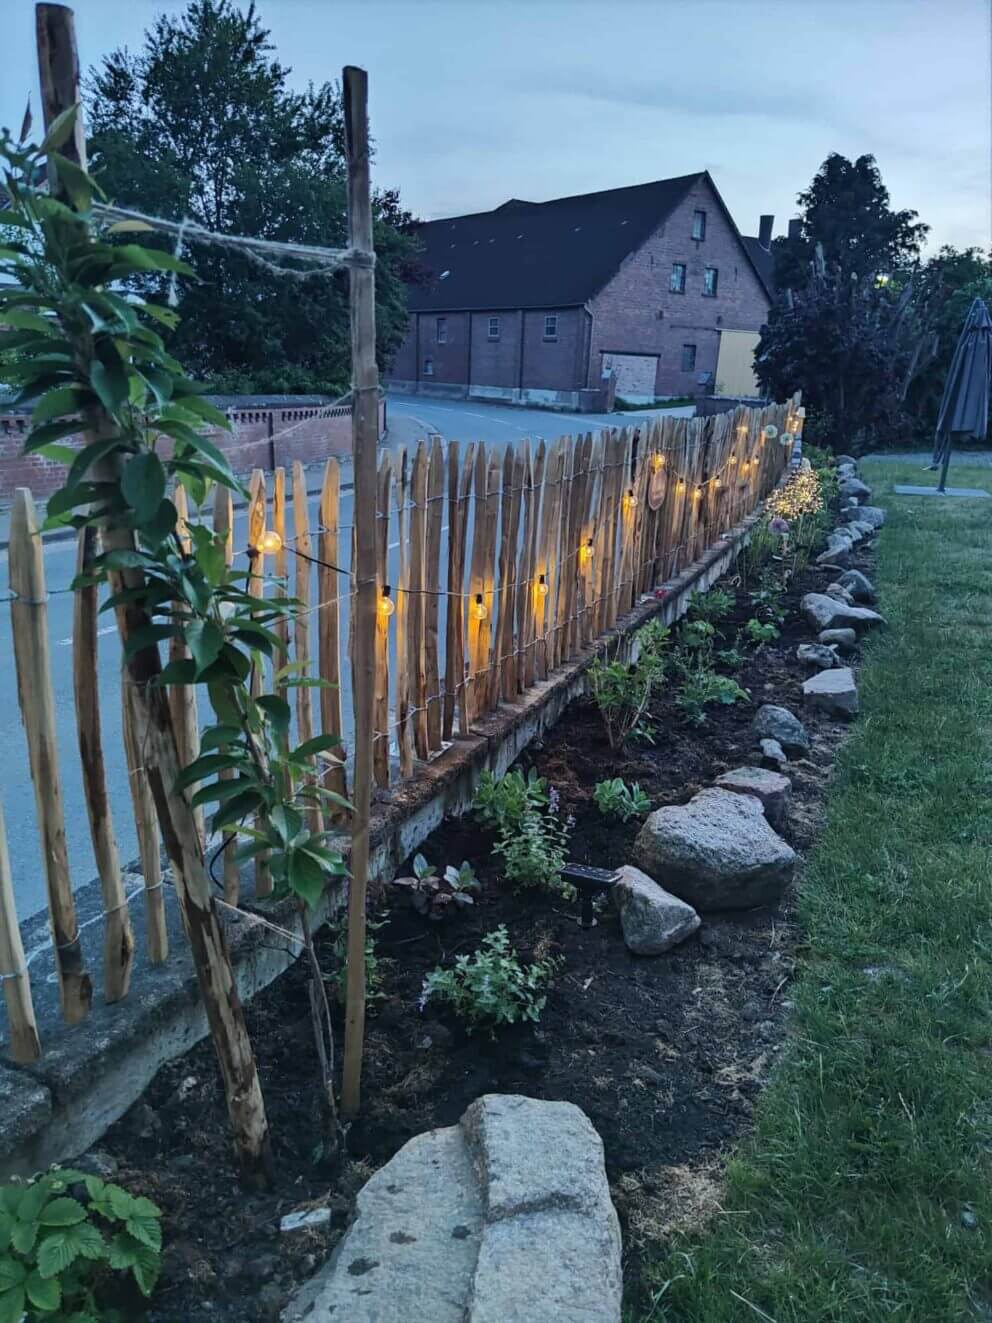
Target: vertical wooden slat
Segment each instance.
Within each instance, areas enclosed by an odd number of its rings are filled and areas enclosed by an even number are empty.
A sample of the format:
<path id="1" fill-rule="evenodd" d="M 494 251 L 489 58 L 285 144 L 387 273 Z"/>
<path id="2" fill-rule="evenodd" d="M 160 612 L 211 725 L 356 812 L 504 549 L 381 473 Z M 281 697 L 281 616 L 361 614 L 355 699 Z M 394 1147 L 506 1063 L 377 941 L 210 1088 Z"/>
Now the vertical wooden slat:
<path id="1" fill-rule="evenodd" d="M 514 653 L 514 622 L 516 602 L 516 578 L 520 568 L 518 554 L 520 505 L 524 466 L 523 454 L 515 447 L 509 445 L 504 454 L 501 507 L 498 602 L 496 630 L 497 648 L 497 665 L 494 677 L 497 687 L 496 697 L 512 702 L 516 696 L 516 657 Z"/>
<path id="2" fill-rule="evenodd" d="M 515 605 L 516 619 L 516 646 L 514 692 L 522 692 L 525 687 L 526 658 L 529 638 L 529 623 L 532 618 L 530 595 L 530 584 L 532 572 L 532 553 L 534 514 L 533 466 L 529 441 L 524 441 L 519 447 L 521 462 L 521 498 L 522 526 L 516 575 Z"/>
<path id="3" fill-rule="evenodd" d="M 135 717 L 133 707 L 133 689 L 127 669 L 123 667 L 121 680 L 122 727 L 124 749 L 128 771 L 128 779 L 139 850 L 139 856 L 144 885 L 146 920 L 146 938 L 150 964 L 165 962 L 169 952 L 157 817 L 154 800 L 135 733 Z M 228 863 L 225 855 L 225 877 Z"/>
<path id="4" fill-rule="evenodd" d="M 466 663 L 466 640 L 467 600 L 465 596 L 465 571 L 468 525 L 472 485 L 475 472 L 475 442 L 467 445 L 460 474 L 449 475 L 449 539 L 448 612 L 447 631 L 449 651 L 446 662 L 446 702 L 449 695 L 459 716 L 459 732 L 463 737 L 468 735 L 470 718 L 467 706 Z M 449 446 L 449 464 L 452 453 Z M 452 711 L 452 729 L 455 721 Z M 456 488 L 452 485 L 457 477 Z"/>
<path id="5" fill-rule="evenodd" d="M 426 568 L 424 608 L 425 632 L 425 681 L 427 692 L 427 739 L 430 752 L 440 751 L 442 743 L 443 704 L 440 683 L 438 627 L 439 619 L 441 579 L 439 566 L 444 510 L 444 452 L 440 439 L 435 437 L 431 446 L 428 482 L 428 498 L 425 543 Z"/>
<path id="6" fill-rule="evenodd" d="M 486 668 L 488 663 L 490 623 L 485 592 L 485 531 L 487 519 L 488 459 L 486 445 L 479 444 L 475 458 L 475 479 L 473 533 L 473 542 L 467 603 L 468 674 L 465 685 L 466 725 L 470 725 L 481 712 Z M 480 617 L 480 604 L 484 614 Z"/>
<path id="7" fill-rule="evenodd" d="M 265 554 L 262 547 L 266 524 L 266 480 L 262 469 L 254 469 L 251 475 L 249 490 L 248 525 L 248 548 L 250 571 L 247 590 L 252 597 L 260 599 L 264 596 Z M 258 898 L 271 895 L 272 883 L 268 852 L 263 852 L 255 857 L 255 893 Z M 251 680 L 251 694 L 257 698 L 265 689 L 264 662 L 261 654 L 255 653 Z"/>
<path id="8" fill-rule="evenodd" d="M 442 708 L 442 739 L 450 740 L 453 733 L 455 712 L 463 676 L 459 671 L 459 637 L 463 623 L 461 591 L 462 586 L 458 576 L 460 528 L 459 482 L 460 472 L 460 448 L 457 440 L 448 444 L 447 457 L 448 524 L 447 556 L 444 694 Z"/>
<path id="9" fill-rule="evenodd" d="M 521 689 L 526 689 L 534 683 L 537 665 L 536 652 L 536 635 L 537 625 L 533 587 L 535 579 L 539 548 L 546 461 L 546 442 L 541 439 L 534 454 L 529 486 L 530 498 L 530 518 L 529 537 L 525 551 L 526 559 L 518 627 L 521 640 Z"/>
<path id="10" fill-rule="evenodd" d="M 98 588 L 94 582 L 77 588 L 74 594 L 73 619 L 73 689 L 84 796 L 104 908 L 104 990 L 107 1003 L 116 1002 L 128 994 L 134 958 L 134 936 L 121 872 L 107 789 L 101 727 L 98 673 Z M 78 530 L 77 575 L 90 577 L 98 550 L 98 530 L 91 525 Z"/>
<path id="11" fill-rule="evenodd" d="M 620 501 L 623 484 L 621 435 L 615 428 L 607 436 L 604 443 L 600 516 L 595 559 L 596 577 L 595 634 L 601 634 L 610 627 L 612 591 L 615 577 L 615 563 Z"/>
<path id="12" fill-rule="evenodd" d="M 428 454 L 425 442 L 421 441 L 418 445 L 413 466 L 411 486 L 410 553 L 410 580 L 407 648 L 412 708 L 412 724 L 415 754 L 418 759 L 427 760 L 429 753 L 426 706 L 426 670 L 425 637 L 426 620 L 424 590 L 426 583 L 426 540 L 428 473 Z"/>
<path id="13" fill-rule="evenodd" d="M 582 548 L 586 523 L 586 502 L 592 443 L 591 434 L 586 433 L 576 439 L 575 465 L 572 492 L 572 506 L 569 529 L 569 541 L 563 552 L 568 580 L 567 610 L 564 640 L 564 654 L 566 658 L 573 658 L 579 650 L 582 585 L 584 576 Z"/>
<path id="14" fill-rule="evenodd" d="M 233 506 L 231 490 L 218 484 L 215 489 L 213 513 L 213 525 L 215 534 L 222 539 L 225 562 L 229 568 L 233 563 L 234 550 L 233 541 Z M 223 882 L 225 903 L 236 906 L 240 898 L 240 869 L 236 856 L 236 831 L 224 831 L 223 836 L 224 841 L 223 860 Z M 234 780 L 235 772 L 233 768 L 222 769 L 219 775 L 222 780 Z"/>
<path id="15" fill-rule="evenodd" d="M 603 433 L 599 431 L 593 436 L 588 436 L 584 454 L 585 474 L 585 493 L 582 522 L 577 532 L 578 547 L 579 595 L 578 644 L 583 647 L 590 641 L 594 634 L 595 554 L 598 503 L 600 499 Z"/>
<path id="16" fill-rule="evenodd" d="M 32 998 L 29 978 L 16 910 L 4 818 L 0 807 L 0 973 L 8 1019 L 10 1053 L 16 1062 L 27 1063 L 37 1060 L 41 1054 L 41 1050 Z"/>
<path id="17" fill-rule="evenodd" d="M 397 582 L 393 589 L 395 600 L 394 624 L 396 647 L 396 737 L 401 778 L 409 778 L 413 773 L 413 751 L 409 709 L 410 705 L 410 678 L 407 651 L 410 602 L 409 592 L 408 508 L 410 489 L 410 474 L 407 452 L 403 448 L 395 457 L 396 480 L 395 497 L 397 517 L 398 557 L 398 569 Z"/>
<path id="18" fill-rule="evenodd" d="M 389 782 L 390 727 L 389 716 L 389 652 L 390 618 L 383 609 L 377 607 L 375 646 L 375 695 L 374 718 L 375 742 L 373 749 L 373 773 L 377 786 L 387 787 Z M 385 588 L 390 587 L 389 598 L 395 608 L 395 591 L 388 579 L 388 552 L 391 502 L 392 468 L 390 454 L 384 453 L 380 459 L 377 488 L 376 555 L 377 601 L 382 603 Z"/>
<path id="19" fill-rule="evenodd" d="M 572 554 L 572 536 L 573 502 L 580 442 L 580 438 L 567 437 L 565 441 L 558 538 L 554 558 L 554 624 L 551 654 L 553 667 L 560 666 L 566 655 L 566 635 L 570 601 L 570 589 L 574 583 L 575 558 Z"/>
<path id="20" fill-rule="evenodd" d="M 55 960 L 63 1017 L 71 1024 L 83 1019 L 91 1006 L 92 988 L 81 948 L 68 865 L 61 784 L 55 730 L 55 707 L 52 687 L 47 619 L 47 594 L 41 539 L 33 498 L 28 488 L 16 489 L 9 534 L 9 581 L 12 592 L 11 615 L 19 703 L 26 736 L 39 826 Z"/>
<path id="21" fill-rule="evenodd" d="M 174 727 L 180 764 L 185 768 L 199 757 L 199 727 L 196 688 L 192 685 L 173 685 L 168 687 L 167 693 Z M 184 554 L 190 555 L 191 541 L 188 531 L 188 502 L 185 488 L 177 483 L 173 498 L 177 513 L 177 535 Z M 169 659 L 179 661 L 188 660 L 190 653 L 184 637 L 180 635 L 169 639 Z M 201 840 L 205 840 L 203 807 L 198 806 L 193 813 Z"/>
<path id="22" fill-rule="evenodd" d="M 562 485 L 565 457 L 565 438 L 559 438 L 551 447 L 548 455 L 542 501 L 539 549 L 534 569 L 534 604 L 536 645 L 536 672 L 539 679 L 546 679 L 552 664 L 552 639 L 555 623 L 554 618 L 557 550 L 560 542 L 560 516 Z M 549 589 L 548 594 L 540 594 L 539 589 L 542 574 Z"/>
<path id="23" fill-rule="evenodd" d="M 347 591 L 349 579 L 331 567 L 339 564 L 339 515 L 340 471 L 337 459 L 331 457 L 326 463 L 320 498 L 320 520 L 318 580 L 318 671 L 325 684 L 319 690 L 322 733 L 341 739 L 343 734 L 340 674 L 340 596 Z M 346 794 L 345 749 L 342 744 L 332 752 L 337 759 L 323 777 L 324 787 L 342 796 Z"/>
<path id="24" fill-rule="evenodd" d="M 294 608 L 293 628 L 295 660 L 298 664 L 297 679 L 309 679 L 311 674 L 310 626 L 311 616 L 312 543 L 311 537 L 306 476 L 301 461 L 295 461 L 293 467 L 293 510 L 295 549 L 295 596 L 300 604 Z M 297 730 L 300 744 L 314 738 L 313 705 L 313 692 L 309 686 L 302 685 L 296 688 L 297 702 Z M 312 831 L 319 832 L 323 830 L 323 815 L 318 804 L 308 806 L 307 814 L 308 822 Z"/>
<path id="25" fill-rule="evenodd" d="M 289 596 L 288 575 L 288 555 L 286 517 L 286 492 L 285 469 L 280 465 L 274 470 L 273 481 L 272 527 L 279 537 L 279 547 L 274 556 L 275 576 L 284 583 L 283 592 Z M 271 627 L 283 646 L 273 660 L 276 673 L 289 662 L 289 617 L 281 614 Z M 274 692 L 285 700 L 288 691 L 284 682 L 274 679 Z"/>
<path id="26" fill-rule="evenodd" d="M 495 447 L 490 456 L 487 478 L 487 499 L 486 503 L 484 581 L 483 597 L 488 612 L 486 622 L 489 627 L 489 651 L 479 689 L 484 711 L 496 708 L 498 695 L 498 640 L 495 629 L 497 536 L 501 479 L 501 462 Z"/>

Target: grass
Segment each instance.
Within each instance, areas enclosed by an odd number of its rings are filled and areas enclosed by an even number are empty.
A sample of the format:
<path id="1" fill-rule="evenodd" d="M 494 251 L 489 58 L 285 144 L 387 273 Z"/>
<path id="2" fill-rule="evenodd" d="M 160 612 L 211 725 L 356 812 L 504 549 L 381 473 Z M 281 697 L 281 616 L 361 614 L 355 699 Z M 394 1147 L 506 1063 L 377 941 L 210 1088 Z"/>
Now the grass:
<path id="1" fill-rule="evenodd" d="M 992 1319 L 992 607 L 992 502 L 891 497 L 892 482 L 920 482 L 918 466 L 877 459 L 865 465 L 865 477 L 890 515 L 879 545 L 878 583 L 890 629 L 870 641 L 861 679 L 864 718 L 842 752 L 824 831 L 803 875 L 799 915 L 807 937 L 803 974 L 793 989 L 792 1035 L 776 1075 L 756 1108 L 755 1132 L 730 1165 L 721 1206 L 706 1230 L 675 1239 L 648 1271 L 647 1304 L 627 1308 L 628 1323 L 881 1323 L 953 1323 Z M 989 468 L 954 468 L 954 484 L 990 488 Z"/>

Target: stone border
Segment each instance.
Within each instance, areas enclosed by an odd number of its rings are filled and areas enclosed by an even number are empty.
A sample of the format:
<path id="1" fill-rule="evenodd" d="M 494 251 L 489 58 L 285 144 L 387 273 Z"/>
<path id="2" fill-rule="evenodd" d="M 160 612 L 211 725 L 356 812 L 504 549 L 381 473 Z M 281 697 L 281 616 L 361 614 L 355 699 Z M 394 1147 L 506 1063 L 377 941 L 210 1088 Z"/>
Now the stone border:
<path id="1" fill-rule="evenodd" d="M 68 1027 L 61 1019 L 45 914 L 38 914 L 21 925 L 29 960 L 44 1056 L 31 1066 L 18 1066 L 0 1055 L 0 1177 L 27 1175 L 86 1151 L 141 1095 L 162 1064 L 182 1055 L 207 1035 L 208 1029 L 173 892 L 166 889 L 171 952 L 166 965 L 149 966 L 141 917 L 136 915 L 136 955 L 131 994 L 117 1005 L 106 1005 L 98 995 L 84 1024 Z M 584 692 L 589 665 L 607 652 L 628 661 L 637 658 L 637 631 L 652 618 L 669 624 L 684 614 L 693 591 L 704 591 L 725 573 L 747 543 L 764 506 L 763 504 L 675 578 L 663 583 L 664 598 L 646 597 L 579 656 L 536 685 L 518 703 L 506 705 L 476 724 L 473 736 L 456 740 L 408 783 L 400 784 L 372 806 L 370 880 L 380 888 L 448 814 L 461 814 L 470 806 L 480 774 L 487 769 L 502 775 L 529 744 L 554 725 L 570 702 Z M 246 1001 L 292 965 L 299 950 L 288 936 L 299 932 L 295 908 L 289 902 L 242 913 L 223 912 L 239 992 Z M 94 881 L 76 892 L 86 960 L 97 990 L 103 985 L 100 885 Z M 344 904 L 340 891 L 317 917 L 322 924 Z M 128 891 L 140 894 L 141 879 L 133 865 L 127 877 Z M 245 902 L 251 904 L 252 881 L 246 872 L 242 879 Z M 287 935 L 283 936 L 257 921 L 260 913 Z"/>

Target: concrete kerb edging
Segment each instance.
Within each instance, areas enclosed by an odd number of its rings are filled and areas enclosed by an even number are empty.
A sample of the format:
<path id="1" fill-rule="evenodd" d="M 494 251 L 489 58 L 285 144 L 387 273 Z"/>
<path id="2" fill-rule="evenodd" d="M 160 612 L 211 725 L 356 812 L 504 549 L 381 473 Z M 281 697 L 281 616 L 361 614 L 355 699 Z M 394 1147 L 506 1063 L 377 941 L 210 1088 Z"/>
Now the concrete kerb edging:
<path id="1" fill-rule="evenodd" d="M 32 980 L 44 1052 L 40 1061 L 26 1068 L 0 1057 L 0 1177 L 29 1174 L 86 1151 L 140 1096 L 163 1063 L 182 1055 L 208 1034 L 208 1028 L 173 892 L 166 888 L 171 950 L 167 964 L 149 966 L 140 916 L 136 914 L 136 960 L 130 996 L 115 1005 L 105 1005 L 97 992 L 91 1014 L 82 1025 L 66 1026 L 60 1018 L 54 974 Z M 758 508 L 678 576 L 664 584 L 664 598 L 647 597 L 575 659 L 536 685 L 518 704 L 508 704 L 478 723 L 472 736 L 457 741 L 421 769 L 414 781 L 394 787 L 386 801 L 372 806 L 370 880 L 380 888 L 446 816 L 468 810 L 481 772 L 506 772 L 528 744 L 553 726 L 570 702 L 585 691 L 587 670 L 595 658 L 608 654 L 626 661 L 637 659 L 637 631 L 653 618 L 670 624 L 685 613 L 691 593 L 705 590 L 724 574 L 748 541 L 764 507 Z M 246 1001 L 285 971 L 299 955 L 299 920 L 293 904 L 286 903 L 224 915 L 239 994 Z M 103 985 L 99 885 L 94 881 L 77 893 L 81 915 L 89 908 L 94 916 L 81 936 L 96 989 Z M 24 923 L 26 950 L 43 947 L 47 921 L 43 913 Z M 327 899 L 315 928 L 341 911 L 345 899 L 344 890 Z M 245 903 L 251 905 L 252 885 L 247 869 L 242 878 Z M 39 951 L 39 974 L 51 965 L 51 950 Z M 141 880 L 131 877 L 138 896 Z"/>

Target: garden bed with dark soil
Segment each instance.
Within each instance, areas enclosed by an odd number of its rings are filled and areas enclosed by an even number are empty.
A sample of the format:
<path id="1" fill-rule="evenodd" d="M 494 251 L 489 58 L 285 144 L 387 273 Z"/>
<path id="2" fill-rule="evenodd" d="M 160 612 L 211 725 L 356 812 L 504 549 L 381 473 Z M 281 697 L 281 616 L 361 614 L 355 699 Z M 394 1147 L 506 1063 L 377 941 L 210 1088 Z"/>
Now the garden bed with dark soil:
<path id="1" fill-rule="evenodd" d="M 234 1178 L 220 1083 L 209 1042 L 162 1069 L 142 1100 L 99 1145 L 118 1166 L 117 1180 L 157 1201 L 164 1211 L 164 1275 L 147 1317 L 165 1323 L 202 1319 L 276 1319 L 292 1288 L 316 1269 L 347 1224 L 354 1193 L 408 1138 L 434 1126 L 454 1124 L 474 1097 L 493 1090 L 575 1102 L 602 1135 L 611 1185 L 624 1230 L 626 1280 L 636 1285 L 638 1256 L 718 1178 L 721 1155 L 748 1130 L 753 1098 L 776 1060 L 798 941 L 788 895 L 777 909 L 705 916 L 699 934 L 662 957 L 631 957 L 612 909 L 604 908 L 591 931 L 578 926 L 578 906 L 541 892 L 515 894 L 502 883 L 490 836 L 469 818 L 445 822 L 421 848 L 436 866 L 470 860 L 483 886 L 476 903 L 443 924 L 431 924 L 398 899 L 378 916 L 377 953 L 383 963 L 382 993 L 368 1022 L 363 1118 L 350 1128 L 345 1168 L 331 1172 L 321 1163 L 316 1062 L 302 961 L 254 1000 L 248 1009 L 274 1139 L 277 1179 L 271 1194 L 245 1195 Z M 775 702 L 801 714 L 813 741 L 809 757 L 789 764 L 794 804 L 784 835 L 800 854 L 812 844 L 842 725 L 802 711 L 802 672 L 795 647 L 812 637 L 797 608 L 803 592 L 822 589 L 833 575 L 810 568 L 787 594 L 788 617 L 779 640 L 749 655 L 735 677 L 750 693 L 752 702 L 708 709 L 704 725 L 690 725 L 665 689 L 651 708 L 657 742 L 613 753 L 591 702 L 574 703 L 545 741 L 523 759 L 559 790 L 562 810 L 575 815 L 568 855 L 578 862 L 613 868 L 627 861 L 641 820 L 624 825 L 603 819 L 591 798 L 594 783 L 608 776 L 639 782 L 655 806 L 684 802 L 723 771 L 755 760 L 750 724 L 760 703 Z M 477 947 L 483 934 L 504 923 L 521 957 L 554 953 L 565 960 L 538 1027 L 470 1036 L 433 1004 L 417 1008 L 424 978 L 431 969 Z M 280 1234 L 279 1218 L 302 1206 L 330 1206 L 332 1220 L 319 1229 Z M 719 627 L 727 643 L 753 611 L 745 594 L 738 591 L 734 611 Z M 330 934 L 320 935 L 323 968 L 335 967 Z"/>

